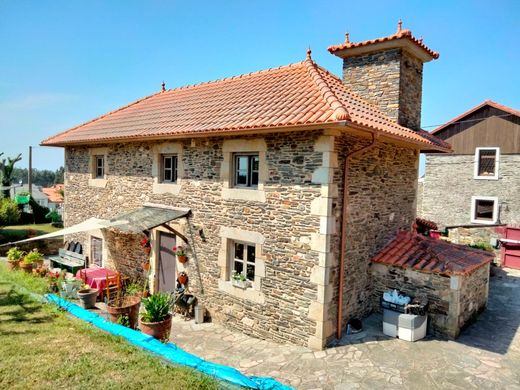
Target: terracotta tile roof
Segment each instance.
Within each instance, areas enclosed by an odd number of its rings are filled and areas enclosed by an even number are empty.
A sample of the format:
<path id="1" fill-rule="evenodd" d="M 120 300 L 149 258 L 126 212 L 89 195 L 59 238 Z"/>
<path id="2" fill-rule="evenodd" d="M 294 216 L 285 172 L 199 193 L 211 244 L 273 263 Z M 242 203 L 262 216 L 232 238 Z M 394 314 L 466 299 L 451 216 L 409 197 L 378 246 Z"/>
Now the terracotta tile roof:
<path id="1" fill-rule="evenodd" d="M 372 262 L 385 264 L 402 268 L 408 268 L 422 272 L 442 274 L 443 275 L 466 275 L 472 272 L 478 268 L 492 261 L 494 254 L 484 251 L 470 248 L 466 246 L 454 244 L 441 240 L 436 240 L 429 237 L 418 235 L 403 231 L 399 233 L 397 237 L 372 259 Z"/>
<path id="2" fill-rule="evenodd" d="M 439 58 L 439 53 L 432 50 L 426 46 L 423 42 L 422 38 L 418 39 L 414 37 L 411 31 L 407 29 L 402 29 L 393 34 L 388 36 L 364 41 L 358 42 L 350 42 L 348 39 L 348 33 L 346 36 L 347 38 L 345 42 L 341 44 L 329 46 L 328 51 L 333 54 L 339 51 L 347 49 L 370 46 L 375 44 L 380 43 L 395 41 L 402 39 L 406 39 L 423 51 L 433 59 Z"/>
<path id="3" fill-rule="evenodd" d="M 415 222 L 418 225 L 431 230 L 436 230 L 438 229 L 438 225 L 434 222 L 423 218 L 417 217 Z"/>
<path id="4" fill-rule="evenodd" d="M 439 132 L 450 125 L 454 123 L 462 120 L 466 117 L 480 109 L 486 106 L 489 106 L 505 112 L 511 114 L 515 116 L 520 117 L 520 111 L 514 109 L 501 104 L 495 102 L 491 100 L 487 100 L 482 103 L 472 108 L 467 111 L 444 124 L 438 127 L 431 132 L 431 134 L 435 134 Z"/>
<path id="5" fill-rule="evenodd" d="M 64 189 L 64 184 L 57 184 L 51 187 L 42 188 L 42 192 L 46 195 L 47 195 L 49 201 L 55 203 L 63 203 L 63 197 L 59 192 L 59 191 Z"/>
<path id="6" fill-rule="evenodd" d="M 205 136 L 237 132 L 277 129 L 312 126 L 326 124 L 340 124 L 346 121 L 365 130 L 378 132 L 391 138 L 416 144 L 422 149 L 431 150 L 450 151 L 450 145 L 424 131 L 417 132 L 401 126 L 384 114 L 376 107 L 353 93 L 336 77 L 312 61 L 308 52 L 308 58 L 302 62 L 230 78 L 159 92 L 44 140 L 41 145 L 61 146 L 88 143 L 98 143 L 147 138 L 187 137 L 201 135 Z"/>

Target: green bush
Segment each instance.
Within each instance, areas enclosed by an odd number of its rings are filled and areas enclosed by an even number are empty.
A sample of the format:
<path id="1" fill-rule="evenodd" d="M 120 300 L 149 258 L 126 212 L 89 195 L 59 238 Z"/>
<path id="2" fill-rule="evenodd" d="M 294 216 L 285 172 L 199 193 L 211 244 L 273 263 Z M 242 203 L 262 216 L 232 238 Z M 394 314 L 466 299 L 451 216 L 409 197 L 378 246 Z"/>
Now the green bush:
<path id="1" fill-rule="evenodd" d="M 23 261 L 28 264 L 30 264 L 40 260 L 43 258 L 43 254 L 39 253 L 37 249 L 33 249 L 33 250 L 26 254 Z"/>
<path id="2" fill-rule="evenodd" d="M 169 314 L 172 303 L 170 295 L 165 293 L 158 292 L 153 294 L 148 298 L 144 298 L 142 301 L 145 311 L 142 315 L 142 320 L 145 322 L 159 322 L 165 320 Z"/>
<path id="3" fill-rule="evenodd" d="M 22 259 L 25 255 L 25 252 L 21 250 L 17 247 L 11 247 L 7 253 L 7 257 L 9 261 L 18 261 Z"/>
<path id="4" fill-rule="evenodd" d="M 18 223 L 20 219 L 20 211 L 16 202 L 10 199 L 2 199 L 0 202 L 0 225 L 12 225 Z"/>
<path id="5" fill-rule="evenodd" d="M 480 242 L 480 243 L 469 244 L 467 245 L 471 248 L 483 250 L 491 252 L 493 252 L 493 247 L 488 243 L 484 242 Z"/>
<path id="6" fill-rule="evenodd" d="M 62 222 L 60 214 L 55 210 L 51 210 L 45 217 L 46 219 L 50 219 L 52 223 L 57 223 Z"/>

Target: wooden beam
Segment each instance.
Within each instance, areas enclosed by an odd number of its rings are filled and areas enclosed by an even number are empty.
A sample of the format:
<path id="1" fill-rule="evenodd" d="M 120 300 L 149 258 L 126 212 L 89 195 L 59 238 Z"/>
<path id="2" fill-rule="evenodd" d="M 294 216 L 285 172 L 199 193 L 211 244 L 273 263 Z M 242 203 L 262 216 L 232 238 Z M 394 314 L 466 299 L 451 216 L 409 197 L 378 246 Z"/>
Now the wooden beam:
<path id="1" fill-rule="evenodd" d="M 159 225 L 161 226 L 173 233 L 177 236 L 181 238 L 182 240 L 186 242 L 186 244 L 189 244 L 189 242 L 187 238 L 181 233 L 179 232 L 175 229 L 168 225 L 164 223 L 165 224 Z"/>

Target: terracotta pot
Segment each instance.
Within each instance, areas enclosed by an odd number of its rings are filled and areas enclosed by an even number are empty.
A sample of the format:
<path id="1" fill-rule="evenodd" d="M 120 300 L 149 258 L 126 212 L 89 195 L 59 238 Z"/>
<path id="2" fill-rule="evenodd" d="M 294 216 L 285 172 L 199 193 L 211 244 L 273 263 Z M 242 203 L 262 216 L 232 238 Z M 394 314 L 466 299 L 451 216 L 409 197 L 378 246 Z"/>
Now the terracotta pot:
<path id="1" fill-rule="evenodd" d="M 164 321 L 152 323 L 148 322 L 140 321 L 140 330 L 144 333 L 152 336 L 160 340 L 166 340 L 169 338 L 171 327 L 171 320 L 172 318 L 170 313 Z"/>
<path id="2" fill-rule="evenodd" d="M 151 247 L 144 247 L 143 250 L 145 254 L 150 254 L 151 250 Z"/>
<path id="3" fill-rule="evenodd" d="M 142 263 L 142 266 L 143 270 L 148 272 L 150 269 L 150 263 L 148 262 L 146 263 Z"/>
<path id="4" fill-rule="evenodd" d="M 86 289 L 80 289 L 77 293 L 78 298 L 80 302 L 80 306 L 84 308 L 85 309 L 87 309 L 95 307 L 96 301 L 98 294 L 98 290 L 93 288 L 90 288 Z"/>
<path id="5" fill-rule="evenodd" d="M 185 263 L 186 263 L 188 259 L 186 255 L 181 255 L 183 256 L 177 256 L 177 258 L 179 262 L 184 264 Z"/>
<path id="6" fill-rule="evenodd" d="M 20 269 L 21 269 L 27 273 L 31 273 L 33 268 L 33 264 L 31 263 L 27 263 L 23 261 L 20 261 L 19 264 Z"/>
<path id="7" fill-rule="evenodd" d="M 20 260 L 13 261 L 9 260 L 7 262 L 7 268 L 10 270 L 18 269 Z"/>
<path id="8" fill-rule="evenodd" d="M 183 272 L 181 272 L 178 276 L 177 281 L 182 285 L 186 285 L 186 284 L 188 281 L 188 276 Z"/>
<path id="9" fill-rule="evenodd" d="M 128 316 L 130 325 L 130 328 L 135 329 L 138 323 L 138 317 L 139 309 L 141 298 L 137 296 L 132 296 L 125 298 L 122 306 L 114 306 L 110 304 L 106 306 L 110 321 L 114 323 L 118 323 L 119 318 L 122 316 Z"/>

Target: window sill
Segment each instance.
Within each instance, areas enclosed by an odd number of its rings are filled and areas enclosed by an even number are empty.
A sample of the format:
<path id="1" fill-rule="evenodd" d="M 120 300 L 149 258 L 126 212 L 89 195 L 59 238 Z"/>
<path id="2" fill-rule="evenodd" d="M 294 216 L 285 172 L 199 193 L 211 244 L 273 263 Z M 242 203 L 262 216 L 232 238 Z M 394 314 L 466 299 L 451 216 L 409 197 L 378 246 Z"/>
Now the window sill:
<path id="1" fill-rule="evenodd" d="M 95 178 L 91 178 L 88 180 L 88 184 L 90 187 L 105 188 L 107 184 L 107 179 Z"/>
<path id="2" fill-rule="evenodd" d="M 265 191 L 257 189 L 241 188 L 223 188 L 221 195 L 223 199 L 228 199 L 241 200 L 261 202 L 266 203 Z"/>
<path id="3" fill-rule="evenodd" d="M 474 176 L 474 179 L 479 180 L 497 180 L 499 179 L 498 175 L 494 175 L 496 176 Z"/>
<path id="4" fill-rule="evenodd" d="M 174 195 L 178 195 L 180 193 L 181 189 L 181 184 L 175 183 L 155 183 L 153 184 L 153 188 L 152 190 L 154 194 L 162 194 L 169 193 Z"/>
<path id="5" fill-rule="evenodd" d="M 476 220 L 472 219 L 471 222 L 472 224 L 485 225 L 496 225 L 497 223 L 497 221 L 496 220 L 490 221 L 480 220 Z"/>
<path id="6" fill-rule="evenodd" d="M 264 294 L 256 290 L 252 287 L 244 288 L 233 285 L 231 281 L 218 280 L 218 286 L 219 290 L 229 295 L 236 297 L 236 298 L 248 300 L 257 303 L 261 304 L 265 303 L 265 298 Z"/>

